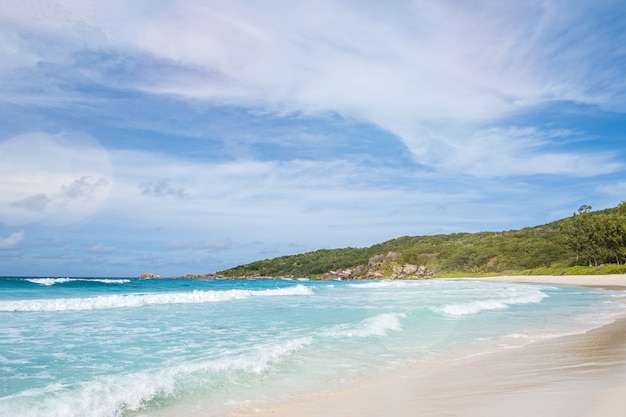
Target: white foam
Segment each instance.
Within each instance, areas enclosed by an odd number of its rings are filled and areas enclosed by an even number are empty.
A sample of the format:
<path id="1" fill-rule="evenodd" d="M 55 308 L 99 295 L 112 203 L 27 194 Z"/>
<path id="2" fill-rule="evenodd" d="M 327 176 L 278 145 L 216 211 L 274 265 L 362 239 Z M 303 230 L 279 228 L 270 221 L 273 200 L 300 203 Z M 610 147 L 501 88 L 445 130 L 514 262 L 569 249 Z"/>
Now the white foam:
<path id="1" fill-rule="evenodd" d="M 259 290 L 247 290 L 203 291 L 164 293 L 158 293 L 111 295 L 83 298 L 63 298 L 8 301 L 0 302 L 0 311 L 20 312 L 84 310 L 107 309 L 129 307 L 140 307 L 150 305 L 177 304 L 188 304 L 227 301 L 253 297 L 274 296 L 307 295 L 314 294 L 311 289 L 303 285 L 299 285 L 292 287 L 286 288 Z"/>
<path id="2" fill-rule="evenodd" d="M 138 372 L 122 375 L 112 375 L 104 376 L 72 386 L 55 383 L 39 389 L 33 389 L 9 396 L 0 398 L 0 416 L 38 417 L 106 417 L 126 415 L 127 412 L 136 412 L 144 408 L 150 400 L 175 396 L 191 378 L 196 384 L 199 379 L 210 385 L 220 372 L 227 377 L 234 372 L 242 371 L 254 374 L 263 374 L 274 364 L 312 342 L 309 336 L 277 343 L 258 346 L 240 355 L 213 360 L 186 363 L 158 370 Z"/>
<path id="3" fill-rule="evenodd" d="M 434 312 L 457 316 L 476 314 L 488 310 L 507 309 L 510 305 L 539 303 L 545 298 L 550 296 L 538 290 L 535 291 L 506 298 L 494 298 L 482 300 L 478 300 L 462 303 L 447 304 L 440 307 L 434 307 L 430 309 Z"/>
<path id="4" fill-rule="evenodd" d="M 33 283 L 42 285 L 47 286 L 51 286 L 58 283 L 63 283 L 68 282 L 71 280 L 68 278 L 36 278 L 32 279 L 26 279 L 26 281 Z"/>
<path id="5" fill-rule="evenodd" d="M 77 281 L 92 282 L 98 282 L 110 284 L 122 284 L 132 282 L 128 279 L 107 279 L 67 278 L 33 278 L 31 279 L 26 279 L 26 281 L 46 286 L 50 286 L 58 284 Z"/>
<path id="6" fill-rule="evenodd" d="M 414 288 L 425 284 L 423 282 L 407 281 L 399 281 L 393 280 L 386 281 L 382 280 L 384 281 L 379 281 L 363 283 L 350 284 L 347 286 L 362 289 L 369 289 L 392 288 Z"/>
<path id="7" fill-rule="evenodd" d="M 386 336 L 389 331 L 398 331 L 403 330 L 400 321 L 401 318 L 406 318 L 406 314 L 402 313 L 386 313 L 368 318 L 354 325 L 341 325 L 333 326 L 331 329 L 324 333 L 325 336 L 336 337 L 359 337 L 382 336 Z"/>

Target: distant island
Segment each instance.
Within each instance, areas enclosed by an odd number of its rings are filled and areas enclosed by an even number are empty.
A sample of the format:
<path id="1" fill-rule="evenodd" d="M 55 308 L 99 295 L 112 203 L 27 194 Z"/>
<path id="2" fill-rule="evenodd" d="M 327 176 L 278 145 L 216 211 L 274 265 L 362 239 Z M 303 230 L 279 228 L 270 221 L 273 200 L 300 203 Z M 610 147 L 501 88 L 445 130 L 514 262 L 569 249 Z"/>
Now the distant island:
<path id="1" fill-rule="evenodd" d="M 626 202 L 622 202 L 618 207 L 593 212 L 589 205 L 583 205 L 570 217 L 542 225 L 522 229 L 496 232 L 460 233 L 420 236 L 407 236 L 394 239 L 365 248 L 323 249 L 311 252 L 262 260 L 210 274 L 189 274 L 177 278 L 233 279 L 238 278 L 294 278 L 303 277 L 322 280 L 341 279 L 424 279 L 438 277 L 509 275 L 582 275 L 626 273 Z"/>

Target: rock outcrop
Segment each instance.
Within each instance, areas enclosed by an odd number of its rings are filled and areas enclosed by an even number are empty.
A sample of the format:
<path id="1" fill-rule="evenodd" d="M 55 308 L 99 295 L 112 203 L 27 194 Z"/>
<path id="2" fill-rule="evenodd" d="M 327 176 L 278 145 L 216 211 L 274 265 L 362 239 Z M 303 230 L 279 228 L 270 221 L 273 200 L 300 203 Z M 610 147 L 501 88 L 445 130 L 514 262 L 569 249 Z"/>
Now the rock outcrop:
<path id="1" fill-rule="evenodd" d="M 426 266 L 422 265 L 404 264 L 405 265 L 394 264 L 403 254 L 396 252 L 390 252 L 386 255 L 379 254 L 372 257 L 368 260 L 367 266 L 363 265 L 343 270 L 334 270 L 323 274 L 320 278 L 324 280 L 347 280 L 370 279 L 380 279 L 384 278 L 395 279 L 426 279 L 431 277 L 432 273 Z"/>
<path id="2" fill-rule="evenodd" d="M 402 254 L 397 252 L 390 252 L 384 257 L 383 262 L 394 262 L 399 258 L 403 255 Z"/>
<path id="3" fill-rule="evenodd" d="M 185 275 L 180 278 L 202 279 L 210 279 L 223 278 L 223 276 L 221 275 L 213 274 L 209 273 L 201 274 L 193 273 L 189 273 Z"/>
<path id="4" fill-rule="evenodd" d="M 139 276 L 140 279 L 150 279 L 161 278 L 161 276 L 157 274 L 149 272 L 148 273 L 144 273 Z"/>
<path id="5" fill-rule="evenodd" d="M 376 255 L 370 258 L 368 262 L 368 267 L 371 268 L 375 267 L 383 262 L 385 258 L 385 256 L 381 254 L 382 255 Z"/>

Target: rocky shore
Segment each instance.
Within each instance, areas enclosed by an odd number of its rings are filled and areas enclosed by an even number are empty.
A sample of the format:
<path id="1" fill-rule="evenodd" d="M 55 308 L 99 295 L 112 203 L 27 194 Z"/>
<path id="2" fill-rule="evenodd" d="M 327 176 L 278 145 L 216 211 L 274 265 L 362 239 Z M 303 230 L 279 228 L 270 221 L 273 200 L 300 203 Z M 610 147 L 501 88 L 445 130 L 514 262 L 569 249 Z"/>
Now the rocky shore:
<path id="1" fill-rule="evenodd" d="M 190 273 L 182 276 L 162 277 L 161 275 L 153 273 L 144 273 L 138 276 L 141 279 L 158 279 L 162 278 L 185 279 L 222 279 L 227 278 L 222 275 L 208 273 L 204 274 Z"/>
<path id="2" fill-rule="evenodd" d="M 151 272 L 148 272 L 140 275 L 139 276 L 140 279 L 150 279 L 163 278 L 159 275 Z"/>
<path id="3" fill-rule="evenodd" d="M 318 277 L 311 279 L 326 280 L 358 280 L 381 279 L 397 279 L 401 280 L 420 279 L 430 279 L 435 272 L 423 265 L 405 264 L 400 264 L 396 261 L 403 255 L 397 252 L 390 252 L 385 255 L 379 254 L 374 256 L 369 259 L 367 265 L 362 265 L 352 268 L 333 270 L 324 273 Z M 171 278 L 188 279 L 265 279 L 288 278 L 303 278 L 305 277 L 287 276 L 269 276 L 257 274 L 232 277 L 219 274 L 204 273 L 206 274 L 191 273 L 181 276 L 176 276 Z M 160 275 L 153 273 L 143 273 L 138 278 L 147 279 L 161 278 Z"/>
<path id="4" fill-rule="evenodd" d="M 352 268 L 341 270 L 330 271 L 323 274 L 320 279 L 324 280 L 343 279 L 349 280 L 368 279 L 427 279 L 432 276 L 432 272 L 425 266 L 421 265 L 407 264 L 401 265 L 396 262 L 403 254 L 396 252 L 390 252 L 386 255 L 379 254 L 370 258 L 367 265 L 362 265 Z"/>

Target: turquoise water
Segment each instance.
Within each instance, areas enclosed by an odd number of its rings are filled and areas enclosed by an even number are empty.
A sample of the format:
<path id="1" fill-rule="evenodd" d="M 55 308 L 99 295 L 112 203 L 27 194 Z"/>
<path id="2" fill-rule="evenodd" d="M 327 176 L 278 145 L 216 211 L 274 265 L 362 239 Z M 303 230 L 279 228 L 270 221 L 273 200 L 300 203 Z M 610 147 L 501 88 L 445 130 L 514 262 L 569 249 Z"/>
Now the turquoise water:
<path id="1" fill-rule="evenodd" d="M 401 281 L 212 280 L 141 280 L 135 279 L 1 278 L 0 283 L 0 416 L 90 416 L 97 417 L 120 416 L 217 415 L 249 401 L 272 402 L 306 394 L 336 390 L 369 376 L 409 362 L 460 357 L 523 345 L 534 340 L 582 332 L 608 323 L 624 312 L 624 293 L 579 288 L 457 280 Z"/>

